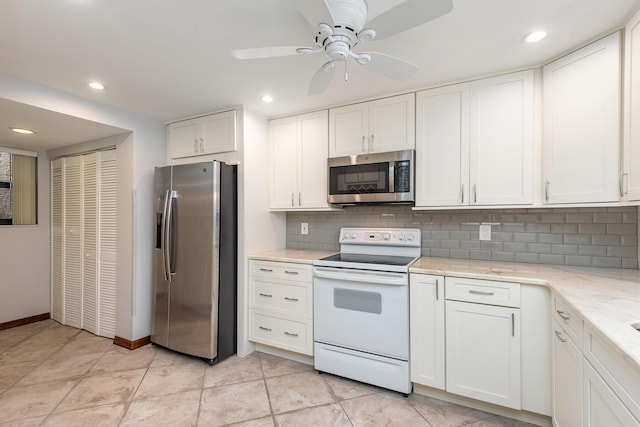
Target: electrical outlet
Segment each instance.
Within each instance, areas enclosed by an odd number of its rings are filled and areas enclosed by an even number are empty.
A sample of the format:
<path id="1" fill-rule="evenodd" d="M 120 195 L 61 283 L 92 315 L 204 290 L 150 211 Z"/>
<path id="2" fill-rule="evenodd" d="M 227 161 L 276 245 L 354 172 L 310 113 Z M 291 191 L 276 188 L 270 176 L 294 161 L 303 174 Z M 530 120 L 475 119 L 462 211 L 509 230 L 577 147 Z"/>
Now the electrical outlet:
<path id="1" fill-rule="evenodd" d="M 480 224 L 479 227 L 479 240 L 483 240 L 487 241 L 491 240 L 491 225 L 489 224 Z"/>
<path id="2" fill-rule="evenodd" d="M 301 234 L 304 235 L 308 235 L 309 231 L 308 230 L 308 223 L 301 223 Z"/>

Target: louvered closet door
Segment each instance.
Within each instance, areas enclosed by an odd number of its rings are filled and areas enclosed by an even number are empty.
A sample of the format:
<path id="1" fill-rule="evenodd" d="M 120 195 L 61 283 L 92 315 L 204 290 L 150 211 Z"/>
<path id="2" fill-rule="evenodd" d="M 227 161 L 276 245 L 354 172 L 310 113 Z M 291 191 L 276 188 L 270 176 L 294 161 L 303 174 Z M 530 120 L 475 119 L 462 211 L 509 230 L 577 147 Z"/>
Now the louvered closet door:
<path id="1" fill-rule="evenodd" d="M 63 229 L 64 225 L 63 184 L 63 159 L 58 159 L 51 162 L 51 314 L 53 319 L 59 322 L 63 322 L 63 301 L 62 296 L 63 292 L 64 274 L 63 262 L 64 256 L 64 233 Z"/>
<path id="2" fill-rule="evenodd" d="M 117 246 L 117 167 L 116 150 L 99 152 L 98 159 L 98 255 L 99 263 L 98 274 L 99 278 L 98 285 L 98 335 L 109 337 L 114 337 L 116 328 L 116 280 L 117 266 L 116 262 Z"/>
<path id="3" fill-rule="evenodd" d="M 83 176 L 83 158 L 79 156 L 64 159 L 64 173 L 63 177 L 64 187 L 64 264 L 63 307 L 63 323 L 70 326 L 82 328 L 82 222 L 83 216 L 82 212 Z"/>
<path id="4" fill-rule="evenodd" d="M 97 333 L 97 291 L 98 283 L 97 260 L 97 238 L 98 206 L 97 195 L 98 191 L 97 168 L 97 153 L 87 155 L 83 156 L 84 163 L 83 168 L 83 250 L 82 315 L 82 328 L 93 333 Z"/>

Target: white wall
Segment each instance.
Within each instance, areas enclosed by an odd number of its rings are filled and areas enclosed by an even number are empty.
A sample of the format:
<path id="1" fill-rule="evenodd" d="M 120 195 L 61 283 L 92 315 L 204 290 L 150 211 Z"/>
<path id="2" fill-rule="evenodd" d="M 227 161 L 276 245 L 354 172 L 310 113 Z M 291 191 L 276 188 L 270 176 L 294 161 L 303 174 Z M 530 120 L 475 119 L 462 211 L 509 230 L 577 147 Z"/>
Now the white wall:
<path id="1" fill-rule="evenodd" d="M 38 225 L 28 225 L 0 226 L 0 323 L 1 323 L 50 312 L 50 163 L 45 151 L 39 149 L 37 162 L 38 178 Z"/>
<path id="2" fill-rule="evenodd" d="M 118 261 L 118 312 L 116 336 L 133 340 L 150 335 L 150 324 L 152 277 L 152 262 L 151 253 L 152 231 L 151 221 L 152 215 L 152 186 L 153 166 L 166 164 L 166 131 L 163 123 L 37 84 L 0 73 L 0 97 L 30 105 L 121 128 L 133 132 L 118 148 L 118 176 L 120 192 L 118 209 L 120 233 Z M 39 298 L 49 299 L 50 280 L 49 275 L 49 231 L 47 226 L 47 230 L 42 229 L 39 242 L 46 242 L 45 248 L 27 244 L 31 252 L 39 254 L 32 261 L 48 273 L 38 280 L 46 280 L 46 296 L 41 284 L 36 292 Z M 4 304 L 15 305 L 16 309 L 9 320 L 30 316 L 27 306 L 22 307 L 22 300 L 36 298 L 28 294 L 19 299 L 8 301 L 3 298 L 0 302 L 0 315 L 4 316 Z M 6 233 L 9 238 L 15 240 L 38 240 L 28 231 L 17 228 Z M 39 184 L 39 192 L 47 197 L 45 204 L 49 205 L 49 181 L 47 177 L 46 185 Z M 11 249 L 1 234 L 0 253 Z M 4 271 L 1 281 L 4 286 Z M 47 210 L 47 225 L 49 215 Z"/>

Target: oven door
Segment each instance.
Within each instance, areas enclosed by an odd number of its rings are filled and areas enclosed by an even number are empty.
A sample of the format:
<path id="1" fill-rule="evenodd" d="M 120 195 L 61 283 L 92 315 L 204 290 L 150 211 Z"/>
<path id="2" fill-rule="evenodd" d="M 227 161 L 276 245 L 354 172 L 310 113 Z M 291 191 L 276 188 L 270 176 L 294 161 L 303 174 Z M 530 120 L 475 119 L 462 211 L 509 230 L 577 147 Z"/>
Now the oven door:
<path id="1" fill-rule="evenodd" d="M 381 272 L 338 268 L 314 267 L 314 341 L 408 361 L 409 353 L 409 315 L 408 292 L 408 273 Z"/>

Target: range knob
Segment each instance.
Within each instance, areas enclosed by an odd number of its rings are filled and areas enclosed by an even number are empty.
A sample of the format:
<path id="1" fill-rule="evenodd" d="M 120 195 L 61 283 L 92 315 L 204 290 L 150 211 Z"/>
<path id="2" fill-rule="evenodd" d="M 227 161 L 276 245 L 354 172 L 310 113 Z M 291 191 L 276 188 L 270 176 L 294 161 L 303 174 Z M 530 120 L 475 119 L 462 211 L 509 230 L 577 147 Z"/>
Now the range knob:
<path id="1" fill-rule="evenodd" d="M 405 235 L 406 234 L 402 233 L 398 235 L 398 239 L 401 241 L 404 241 L 405 239 Z"/>
<path id="2" fill-rule="evenodd" d="M 414 235 L 416 234 L 410 233 L 408 234 L 407 235 L 407 240 L 412 241 L 414 240 L 416 236 Z"/>
<path id="3" fill-rule="evenodd" d="M 351 239 L 355 239 L 357 238 L 357 234 L 356 232 L 352 232 L 350 236 Z"/>
<path id="4" fill-rule="evenodd" d="M 391 236 L 389 233 L 385 233 L 383 236 L 383 238 L 386 242 L 386 240 L 390 240 Z"/>

